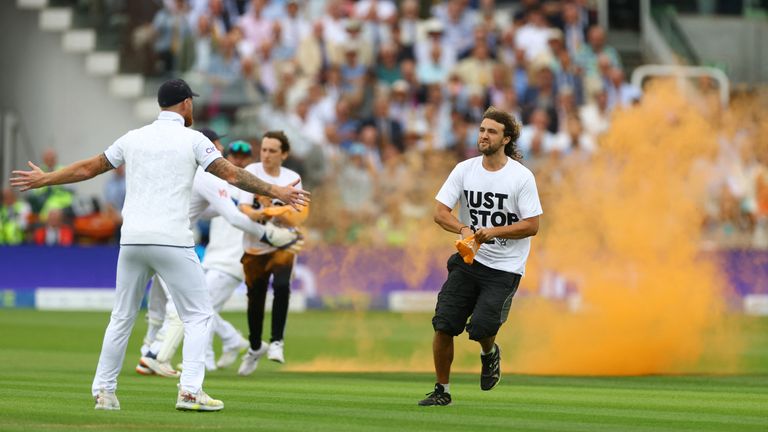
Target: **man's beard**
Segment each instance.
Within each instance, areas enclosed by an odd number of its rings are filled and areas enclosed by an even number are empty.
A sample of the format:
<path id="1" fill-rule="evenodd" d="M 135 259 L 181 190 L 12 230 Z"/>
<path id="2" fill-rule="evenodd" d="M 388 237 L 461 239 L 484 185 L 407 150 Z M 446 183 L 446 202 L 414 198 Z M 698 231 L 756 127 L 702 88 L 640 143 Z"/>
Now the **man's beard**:
<path id="1" fill-rule="evenodd" d="M 484 155 L 490 155 L 495 154 L 498 150 L 504 146 L 501 141 L 495 144 L 489 142 L 486 148 L 484 149 L 481 148 L 481 143 L 482 142 L 478 141 L 477 146 L 478 151 Z"/>

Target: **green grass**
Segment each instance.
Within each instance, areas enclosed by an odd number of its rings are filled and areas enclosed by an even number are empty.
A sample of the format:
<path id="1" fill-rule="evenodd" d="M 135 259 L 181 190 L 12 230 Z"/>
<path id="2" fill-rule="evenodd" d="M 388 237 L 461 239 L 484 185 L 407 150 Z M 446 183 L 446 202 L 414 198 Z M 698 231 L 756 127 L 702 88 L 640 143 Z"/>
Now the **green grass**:
<path id="1" fill-rule="evenodd" d="M 505 374 L 502 384 L 491 392 L 479 391 L 477 372 L 454 374 L 451 385 L 455 403 L 450 407 L 420 408 L 415 403 L 433 385 L 432 373 L 372 372 L 356 373 L 295 371 L 290 368 L 311 369 L 314 359 L 328 353 L 372 363 L 372 370 L 395 358 L 411 358 L 428 371 L 431 330 L 428 315 L 368 314 L 317 312 L 290 315 L 285 367 L 264 360 L 252 377 L 241 378 L 231 369 L 207 374 L 205 388 L 212 395 L 225 401 L 224 412 L 207 414 L 177 412 L 173 408 L 176 392 L 174 380 L 139 376 L 132 371 L 145 325 L 139 321 L 132 337 L 118 391 L 122 412 L 94 412 L 90 386 L 109 313 L 74 313 L 0 309 L 0 431 L 165 430 L 372 431 L 474 431 L 489 430 L 550 431 L 768 431 L 768 319 L 733 317 L 746 332 L 751 345 L 744 353 L 751 376 L 554 377 Z M 227 315 L 238 327 L 244 328 L 244 318 L 240 313 Z"/>

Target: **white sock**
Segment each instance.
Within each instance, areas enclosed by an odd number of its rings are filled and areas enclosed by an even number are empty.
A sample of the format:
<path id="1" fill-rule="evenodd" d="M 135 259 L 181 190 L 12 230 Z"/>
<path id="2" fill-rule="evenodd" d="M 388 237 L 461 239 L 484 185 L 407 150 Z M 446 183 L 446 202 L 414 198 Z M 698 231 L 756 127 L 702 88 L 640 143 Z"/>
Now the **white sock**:
<path id="1" fill-rule="evenodd" d="M 494 345 L 490 351 L 485 353 L 481 347 L 481 354 L 484 355 L 489 355 L 494 353 L 496 349 L 496 345 L 494 343 Z"/>
<path id="2" fill-rule="evenodd" d="M 450 384 L 440 384 L 443 386 L 445 394 L 446 393 L 450 393 Z"/>

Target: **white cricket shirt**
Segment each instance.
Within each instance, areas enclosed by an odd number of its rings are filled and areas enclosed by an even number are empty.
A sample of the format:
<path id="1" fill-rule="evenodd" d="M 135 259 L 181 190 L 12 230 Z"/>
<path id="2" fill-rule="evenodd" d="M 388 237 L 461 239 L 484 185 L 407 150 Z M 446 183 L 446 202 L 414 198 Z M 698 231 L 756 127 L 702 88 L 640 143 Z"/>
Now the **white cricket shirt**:
<path id="1" fill-rule="evenodd" d="M 192 247 L 194 243 L 189 216 L 191 189 L 197 167 L 207 168 L 210 163 L 221 156 L 211 141 L 199 132 L 185 127 L 183 117 L 177 113 L 162 111 L 154 122 L 139 129 L 130 131 L 118 139 L 105 151 L 105 155 L 114 167 L 126 164 L 126 196 L 122 214 L 121 245 L 144 244 Z"/>
<path id="2" fill-rule="evenodd" d="M 266 173 L 261 162 L 248 165 L 245 169 L 260 179 L 268 183 L 280 186 L 286 186 L 301 178 L 299 174 L 287 168 L 281 167 L 279 175 L 274 177 Z M 260 255 L 273 252 L 277 249 L 260 241 L 260 239 L 246 232 L 243 244 L 245 252 L 252 255 Z M 256 209 L 262 208 L 252 193 L 241 191 L 239 203 L 251 206 Z M 285 203 L 276 199 L 272 199 L 272 205 L 285 205 Z M 295 187 L 302 188 L 301 180 Z"/>
<path id="3" fill-rule="evenodd" d="M 459 219 L 461 223 L 476 228 L 483 228 L 509 225 L 520 220 L 543 214 L 534 177 L 531 171 L 515 160 L 508 158 L 504 167 L 496 171 L 488 171 L 482 165 L 482 155 L 457 164 L 436 196 L 437 200 L 452 209 L 459 202 Z M 491 268 L 523 275 L 527 258 L 530 250 L 530 238 L 516 240 L 496 238 L 492 242 L 481 245 L 475 257 L 478 262 Z"/>
<path id="4" fill-rule="evenodd" d="M 203 268 L 207 270 L 213 269 L 221 271 L 234 277 L 240 280 L 244 280 L 244 274 L 242 264 L 239 262 L 243 255 L 243 240 L 244 232 L 230 224 L 222 217 L 216 217 L 211 220 L 210 227 L 210 240 L 205 250 L 205 254 L 202 261 Z"/>

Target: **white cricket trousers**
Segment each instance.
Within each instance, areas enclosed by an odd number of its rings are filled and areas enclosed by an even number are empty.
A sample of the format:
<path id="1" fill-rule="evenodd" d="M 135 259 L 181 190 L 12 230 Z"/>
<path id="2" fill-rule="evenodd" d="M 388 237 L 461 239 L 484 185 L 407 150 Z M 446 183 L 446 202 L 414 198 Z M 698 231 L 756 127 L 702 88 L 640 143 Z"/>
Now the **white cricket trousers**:
<path id="1" fill-rule="evenodd" d="M 109 392 L 115 392 L 117 385 L 117 379 L 123 363 L 130 334 L 134 325 L 148 281 L 157 272 L 165 281 L 184 327 L 183 368 L 180 380 L 180 389 L 194 393 L 201 390 L 205 372 L 204 362 L 205 350 L 211 328 L 213 311 L 210 296 L 205 284 L 205 277 L 198 258 L 193 248 L 152 245 L 123 245 L 120 249 L 117 266 L 116 293 L 115 303 L 104 338 L 98 365 L 92 387 L 94 397 L 102 387 Z"/>
<path id="2" fill-rule="evenodd" d="M 222 347 L 225 351 L 234 349 L 239 345 L 241 338 L 240 334 L 231 323 L 223 319 L 219 314 L 227 300 L 231 297 L 234 291 L 243 281 L 227 273 L 214 269 L 210 269 L 205 272 L 206 281 L 212 300 L 212 306 L 215 312 L 213 319 L 213 330 L 210 336 L 208 347 L 209 353 L 213 352 L 212 346 L 214 333 L 219 335 L 222 340 Z"/>

